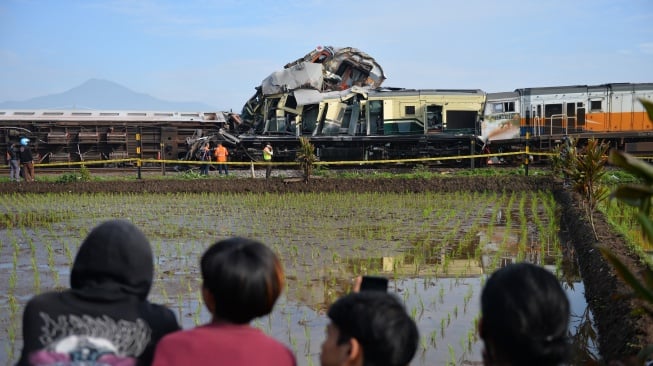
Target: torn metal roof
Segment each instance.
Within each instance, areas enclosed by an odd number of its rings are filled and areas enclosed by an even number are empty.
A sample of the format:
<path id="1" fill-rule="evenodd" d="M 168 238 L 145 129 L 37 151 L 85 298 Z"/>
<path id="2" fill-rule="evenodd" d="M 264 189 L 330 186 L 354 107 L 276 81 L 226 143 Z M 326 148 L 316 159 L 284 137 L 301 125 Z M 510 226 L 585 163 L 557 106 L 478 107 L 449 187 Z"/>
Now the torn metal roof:
<path id="1" fill-rule="evenodd" d="M 311 89 L 323 92 L 345 90 L 355 86 L 375 88 L 379 87 L 386 78 L 382 69 L 375 59 L 364 52 L 352 47 L 337 48 L 329 46 L 325 47 L 320 46 L 303 57 L 285 65 L 283 70 L 274 72 L 264 80 L 261 85 L 262 95 L 268 95 L 289 92 L 299 89 Z"/>

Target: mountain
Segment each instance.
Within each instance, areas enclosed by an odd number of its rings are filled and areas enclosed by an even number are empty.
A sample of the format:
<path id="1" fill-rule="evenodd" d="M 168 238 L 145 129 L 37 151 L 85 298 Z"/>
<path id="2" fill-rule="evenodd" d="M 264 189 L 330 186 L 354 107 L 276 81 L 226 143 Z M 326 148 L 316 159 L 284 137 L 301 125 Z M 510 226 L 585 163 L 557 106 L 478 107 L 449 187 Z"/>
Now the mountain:
<path id="1" fill-rule="evenodd" d="M 143 93 L 138 93 L 114 82 L 98 79 L 91 79 L 65 92 L 38 97 L 22 101 L 12 101 L 0 102 L 0 109 L 83 109 L 106 110 L 126 110 L 189 111 L 215 111 L 216 108 L 203 103 L 191 102 L 175 102 L 159 99 Z"/>

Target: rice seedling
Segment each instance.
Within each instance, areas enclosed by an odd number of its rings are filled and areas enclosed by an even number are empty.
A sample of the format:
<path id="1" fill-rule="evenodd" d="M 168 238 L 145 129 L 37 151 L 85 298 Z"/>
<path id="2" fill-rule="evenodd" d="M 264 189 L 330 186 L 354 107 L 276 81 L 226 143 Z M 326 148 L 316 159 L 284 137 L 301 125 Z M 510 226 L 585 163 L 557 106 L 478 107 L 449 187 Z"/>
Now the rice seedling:
<path id="1" fill-rule="evenodd" d="M 448 346 L 449 354 L 449 358 L 448 365 L 457 365 L 455 351 L 452 345 L 450 343 Z"/>

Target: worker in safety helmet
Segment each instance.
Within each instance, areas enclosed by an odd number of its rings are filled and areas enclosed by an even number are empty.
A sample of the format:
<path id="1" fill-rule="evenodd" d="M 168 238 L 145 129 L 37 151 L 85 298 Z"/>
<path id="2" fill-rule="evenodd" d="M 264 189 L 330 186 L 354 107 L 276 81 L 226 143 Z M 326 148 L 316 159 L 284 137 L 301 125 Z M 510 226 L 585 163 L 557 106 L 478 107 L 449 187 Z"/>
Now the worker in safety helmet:
<path id="1" fill-rule="evenodd" d="M 30 141 L 28 138 L 22 138 L 20 141 L 19 158 L 23 176 L 26 182 L 31 182 L 35 180 L 34 173 L 33 156 L 31 151 L 28 145 Z"/>

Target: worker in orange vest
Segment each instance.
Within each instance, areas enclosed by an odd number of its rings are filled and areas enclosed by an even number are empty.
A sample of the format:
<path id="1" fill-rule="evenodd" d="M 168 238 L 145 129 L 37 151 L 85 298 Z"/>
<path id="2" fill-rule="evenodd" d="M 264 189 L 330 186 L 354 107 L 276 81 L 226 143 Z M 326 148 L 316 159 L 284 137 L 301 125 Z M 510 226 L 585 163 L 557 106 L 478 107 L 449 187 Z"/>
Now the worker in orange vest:
<path id="1" fill-rule="evenodd" d="M 228 168 L 227 164 L 224 163 L 227 162 L 227 157 L 229 154 L 228 150 L 221 144 L 223 143 L 218 143 L 218 144 L 215 150 L 214 155 L 216 158 L 217 163 L 218 161 L 218 170 L 219 174 L 222 174 L 223 169 L 224 170 L 225 175 L 228 175 Z"/>

